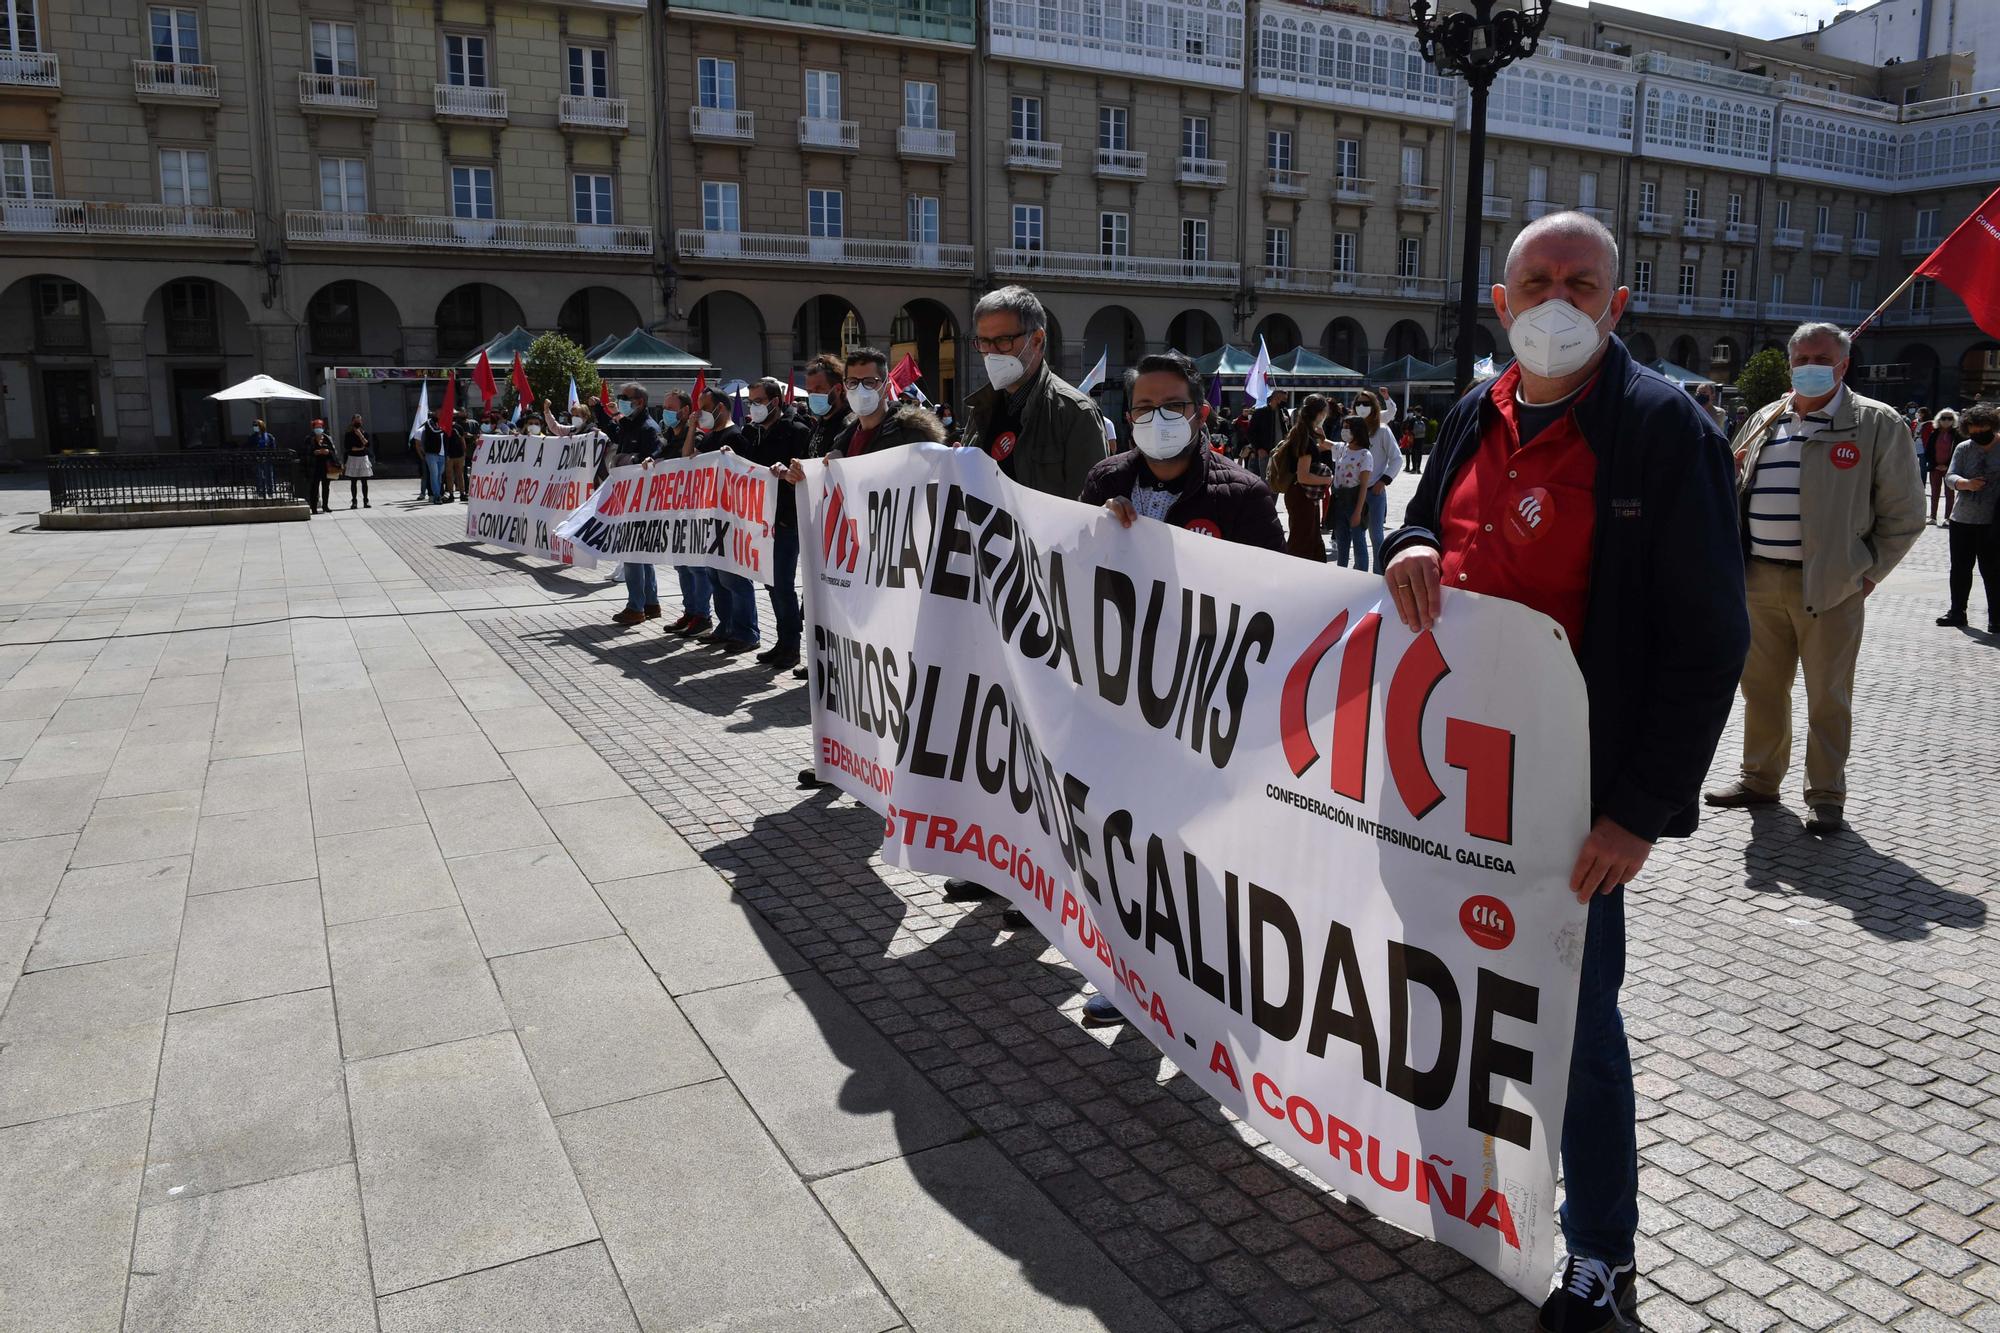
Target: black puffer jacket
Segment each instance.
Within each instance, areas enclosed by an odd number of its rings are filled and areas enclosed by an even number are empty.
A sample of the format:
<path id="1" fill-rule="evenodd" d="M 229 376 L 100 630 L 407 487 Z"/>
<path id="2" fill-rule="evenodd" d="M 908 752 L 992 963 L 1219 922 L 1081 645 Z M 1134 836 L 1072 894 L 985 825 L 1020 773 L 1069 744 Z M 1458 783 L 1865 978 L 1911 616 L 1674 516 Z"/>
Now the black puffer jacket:
<path id="1" fill-rule="evenodd" d="M 793 460 L 810 457 L 811 428 L 789 409 L 780 407 L 762 425 L 750 424 L 743 428 L 744 443 L 738 451 L 748 461 L 766 466 L 781 466 Z M 792 483 L 781 481 L 777 501 L 775 526 L 781 530 L 796 527 L 796 505 Z"/>
<path id="2" fill-rule="evenodd" d="M 1205 446 L 1197 449 L 1181 494 L 1166 514 L 1166 523 L 1231 542 L 1281 551 L 1286 547 L 1272 492 L 1260 478 Z M 1097 506 L 1113 498 L 1130 498 L 1146 464 L 1138 450 L 1130 449 L 1098 462 L 1089 472 L 1079 501 Z"/>
<path id="3" fill-rule="evenodd" d="M 933 413 L 907 400 L 899 400 L 890 404 L 881 423 L 862 451 L 871 454 L 890 447 L 926 442 L 941 443 L 946 439 L 943 425 Z M 855 417 L 829 448 L 829 456 L 849 456 L 852 439 L 860 429 L 860 419 Z"/>

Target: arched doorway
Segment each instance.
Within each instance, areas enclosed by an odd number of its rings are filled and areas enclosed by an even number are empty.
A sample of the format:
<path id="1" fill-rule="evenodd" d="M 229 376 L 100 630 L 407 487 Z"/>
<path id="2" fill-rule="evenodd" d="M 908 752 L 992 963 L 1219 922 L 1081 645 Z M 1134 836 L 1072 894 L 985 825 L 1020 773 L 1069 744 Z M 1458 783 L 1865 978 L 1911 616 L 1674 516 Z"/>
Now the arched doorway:
<path id="1" fill-rule="evenodd" d="M 731 377 L 748 377 L 765 372 L 766 341 L 764 321 L 756 306 L 740 294 L 729 291 L 716 291 L 703 296 L 688 313 L 690 350 Z"/>
<path id="2" fill-rule="evenodd" d="M 1168 345 L 1196 359 L 1222 347 L 1225 343 L 1219 323 L 1205 311 L 1198 309 L 1189 309 L 1176 316 L 1168 328 Z"/>
<path id="3" fill-rule="evenodd" d="M 893 367 L 907 354 L 915 360 L 920 374 L 918 386 L 928 398 L 944 403 L 956 403 L 960 398 L 959 374 L 957 362 L 958 328 L 951 312 L 936 301 L 914 300 L 903 306 L 892 321 L 888 354 Z"/>
<path id="4" fill-rule="evenodd" d="M 1253 339 L 1262 339 L 1272 358 L 1277 358 L 1298 348 L 1302 342 L 1298 327 L 1294 321 L 1281 314 L 1274 314 L 1267 317 L 1256 326 Z"/>
<path id="5" fill-rule="evenodd" d="M 812 297 L 800 307 L 793 322 L 793 360 L 800 365 L 822 352 L 829 352 L 839 357 L 867 342 L 866 332 L 854 307 L 844 299 L 828 295 Z"/>
<path id="6" fill-rule="evenodd" d="M 608 287 L 594 286 L 578 290 L 566 300 L 558 316 L 557 329 L 583 349 L 588 349 L 610 337 L 625 335 L 639 327 L 642 321 L 636 305 L 622 293 Z"/>
<path id="7" fill-rule="evenodd" d="M 1392 362 L 1406 355 L 1424 362 L 1430 359 L 1430 340 L 1422 326 L 1413 321 L 1403 320 L 1392 326 L 1385 342 L 1385 351 L 1387 359 Z"/>
<path id="8" fill-rule="evenodd" d="M 1499 348 L 1495 332 L 1491 327 L 1483 324 L 1475 324 L 1473 332 L 1473 351 L 1475 363 L 1481 358 L 1495 357 Z M 1439 355 L 1445 354 L 1444 349 L 1439 349 Z"/>
<path id="9" fill-rule="evenodd" d="M 1709 371 L 1710 377 L 1722 383 L 1732 383 L 1741 369 L 1742 359 L 1740 346 L 1733 337 L 1724 337 L 1716 340 L 1711 349 Z"/>
<path id="10" fill-rule="evenodd" d="M 112 413 L 98 406 L 110 403 L 108 347 L 103 309 L 89 290 L 74 280 L 54 274 L 37 274 L 16 281 L 0 292 L 0 382 L 4 382 L 13 448 L 23 454 L 38 444 L 51 454 L 96 450 L 107 446 L 116 430 Z"/>
<path id="11" fill-rule="evenodd" d="M 1957 397 L 1964 402 L 1984 402 L 2000 399 L 2000 344 L 1982 342 L 1967 350 L 1960 359 Z M 1932 398 L 1927 405 L 1935 409 L 1943 405 Z"/>
<path id="12" fill-rule="evenodd" d="M 257 403 L 218 404 L 210 395 L 260 370 L 246 310 L 233 292 L 208 278 L 182 277 L 164 283 L 149 297 L 144 314 L 144 339 L 154 435 L 182 449 L 212 449 L 247 434 L 259 408 Z M 306 423 L 321 410 L 317 403 L 267 403 L 267 419 L 276 434 L 302 434 Z"/>
<path id="13" fill-rule="evenodd" d="M 434 318 L 438 357 L 448 365 L 465 357 L 503 332 L 526 324 L 520 305 L 504 290 L 487 283 L 468 283 L 453 289 L 440 300 Z"/>
<path id="14" fill-rule="evenodd" d="M 1125 404 L 1123 375 L 1145 355 L 1145 339 L 1139 320 L 1125 307 L 1113 305 L 1101 308 L 1092 315 L 1085 328 L 1083 354 L 1088 368 L 1095 365 L 1099 354 L 1105 355 L 1107 367 L 1104 388 L 1094 396 L 1107 413 L 1121 412 Z"/>
<path id="15" fill-rule="evenodd" d="M 1655 342 L 1651 336 L 1643 332 L 1636 332 L 1625 337 L 1627 349 L 1632 359 L 1644 365 L 1649 365 L 1659 358 Z"/>
<path id="16" fill-rule="evenodd" d="M 1667 360 L 1678 367 L 1699 372 L 1703 369 L 1698 364 L 1700 358 L 1699 345 L 1692 336 L 1682 335 L 1674 340 L 1670 346 Z"/>
<path id="17" fill-rule="evenodd" d="M 1330 321 L 1321 338 L 1321 350 L 1330 360 L 1354 370 L 1368 371 L 1369 348 L 1365 329 L 1355 320 L 1345 316 Z"/>

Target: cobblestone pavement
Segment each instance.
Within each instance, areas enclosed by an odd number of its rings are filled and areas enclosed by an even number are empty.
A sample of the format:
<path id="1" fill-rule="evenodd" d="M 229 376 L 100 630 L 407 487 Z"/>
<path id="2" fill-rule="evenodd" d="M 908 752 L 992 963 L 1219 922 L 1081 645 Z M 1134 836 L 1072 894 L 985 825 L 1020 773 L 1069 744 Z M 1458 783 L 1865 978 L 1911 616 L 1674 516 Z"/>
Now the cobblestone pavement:
<path id="1" fill-rule="evenodd" d="M 2000 827 L 1989 798 L 2000 720 L 1976 703 L 2000 662 L 1994 642 L 1930 626 L 1943 598 L 1944 534 L 1933 530 L 1876 599 L 1860 676 L 1851 835 L 1821 842 L 1801 830 L 1802 805 L 1709 818 L 1697 838 L 1662 848 L 1634 899 L 1625 1010 L 1639 1073 L 1644 1324 L 1652 1329 L 2000 1328 L 2000 1126 L 1992 1115 L 2000 1089 L 2000 927 L 1991 921 Z M 1138 1036 L 1092 1034 L 1075 1025 L 1079 978 L 1039 937 L 1005 930 L 994 905 L 968 910 L 942 900 L 933 880 L 880 864 L 876 821 L 849 801 L 792 789 L 808 740 L 804 686 L 643 633 L 622 633 L 592 612 L 483 619 L 477 630 L 802 954 L 1184 1327 L 1523 1328 L 1533 1312 L 1445 1248 L 1416 1242 L 1325 1192 L 1247 1126 L 1234 1123 Z M 1733 725 L 1718 754 L 1716 780 L 1731 776 L 1741 732 Z"/>

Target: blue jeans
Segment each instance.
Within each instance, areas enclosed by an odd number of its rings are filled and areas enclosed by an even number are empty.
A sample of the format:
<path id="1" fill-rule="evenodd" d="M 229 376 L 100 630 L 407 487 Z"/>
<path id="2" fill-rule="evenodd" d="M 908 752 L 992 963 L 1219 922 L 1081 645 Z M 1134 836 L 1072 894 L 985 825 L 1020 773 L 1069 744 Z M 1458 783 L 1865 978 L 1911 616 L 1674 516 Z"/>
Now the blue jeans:
<path id="1" fill-rule="evenodd" d="M 754 643 L 758 642 L 758 618 L 755 586 L 747 577 L 718 570 L 710 570 L 713 579 L 718 623 L 726 639 Z"/>
<path id="2" fill-rule="evenodd" d="M 426 453 L 423 457 L 429 499 L 436 501 L 442 498 L 444 459 L 443 455 Z"/>
<path id="3" fill-rule="evenodd" d="M 1370 546 L 1373 553 L 1373 568 L 1379 573 L 1383 571 L 1383 552 L 1387 511 L 1387 492 L 1375 493 L 1371 487 L 1366 503 L 1366 517 Z M 1359 565 L 1364 570 L 1369 566 Z"/>
<path id="4" fill-rule="evenodd" d="M 1370 567 L 1363 529 L 1352 522 L 1353 509 L 1335 498 L 1329 505 L 1334 562 L 1343 567 L 1349 566 L 1351 552 L 1354 568 L 1365 573 Z"/>
<path id="5" fill-rule="evenodd" d="M 781 647 L 798 648 L 802 633 L 802 609 L 795 582 L 799 551 L 799 533 L 796 527 L 779 526 L 774 531 L 773 551 L 774 555 L 773 570 L 774 580 L 769 588 L 776 643 Z"/>
<path id="6" fill-rule="evenodd" d="M 627 610 L 641 611 L 659 604 L 656 567 L 651 564 L 625 562 L 624 575 L 628 596 Z"/>
<path id="7" fill-rule="evenodd" d="M 684 614 L 703 619 L 710 619 L 712 582 L 710 571 L 704 567 L 692 566 L 677 566 L 676 571 L 681 591 Z"/>
<path id="8" fill-rule="evenodd" d="M 1559 1216 L 1570 1256 L 1600 1259 L 1615 1266 L 1632 1262 L 1638 1217 L 1638 1174 L 1633 1073 L 1627 1040 L 1617 1002 L 1626 960 L 1623 887 L 1594 898 L 1589 907 L 1561 1148 L 1566 1197 Z"/>

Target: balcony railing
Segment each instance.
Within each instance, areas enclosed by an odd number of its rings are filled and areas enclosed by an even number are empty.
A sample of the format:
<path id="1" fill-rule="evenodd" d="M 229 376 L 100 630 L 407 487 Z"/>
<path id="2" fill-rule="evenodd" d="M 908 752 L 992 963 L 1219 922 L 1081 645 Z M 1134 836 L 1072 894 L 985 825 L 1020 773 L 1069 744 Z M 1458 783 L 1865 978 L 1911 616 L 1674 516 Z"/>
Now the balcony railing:
<path id="1" fill-rule="evenodd" d="M 799 117 L 798 122 L 798 141 L 801 148 L 821 151 L 844 152 L 857 152 L 859 145 L 859 121 L 806 117 Z"/>
<path id="2" fill-rule="evenodd" d="M 1845 239 L 1841 234 L 1833 232 L 1815 232 L 1812 242 L 1813 252 L 1821 254 L 1838 254 L 1843 252 L 1845 247 Z"/>
<path id="3" fill-rule="evenodd" d="M 1268 289 L 1315 295 L 1354 296 L 1385 299 L 1444 300 L 1447 283 L 1442 279 L 1404 277 L 1390 274 L 1363 273 L 1341 269 L 1331 270 L 1265 267 L 1259 270 L 1258 286 Z"/>
<path id="4" fill-rule="evenodd" d="M 1578 205 L 1576 210 L 1608 226 L 1611 224 L 1613 216 L 1612 210 L 1597 205 Z"/>
<path id="5" fill-rule="evenodd" d="M 630 127 L 627 99 L 564 94 L 559 103 L 559 124 L 565 128 L 599 131 L 625 131 Z"/>
<path id="6" fill-rule="evenodd" d="M 1287 169 L 1267 168 L 1264 174 L 1263 193 L 1272 197 L 1303 198 L 1307 191 L 1307 173 L 1300 171 Z"/>
<path id="7" fill-rule="evenodd" d="M 956 131 L 947 129 L 914 127 L 905 125 L 898 129 L 898 152 L 901 157 L 945 160 L 954 159 L 956 154 Z"/>
<path id="8" fill-rule="evenodd" d="M 1535 199 L 1525 202 L 1525 217 L 1531 221 L 1556 212 L 1562 211 L 1568 206 L 1556 201 Z"/>
<path id="9" fill-rule="evenodd" d="M 1556 60 L 1598 68 L 1621 70 L 1630 70 L 1631 58 L 1588 48 L 1565 44 L 1544 46 L 1536 53 L 1539 59 Z"/>
<path id="10" fill-rule="evenodd" d="M 1635 57 L 1632 68 L 1637 72 L 1657 74 L 1770 96 L 1775 91 L 1775 82 L 1771 78 L 1744 74 L 1734 71 L 1658 53 L 1647 53 Z"/>
<path id="11" fill-rule="evenodd" d="M 55 92 L 61 89 L 60 64 L 58 56 L 47 52 L 11 52 L 0 52 L 0 86 Z"/>
<path id="12" fill-rule="evenodd" d="M 219 101 L 219 81 L 217 69 L 214 65 L 142 60 L 134 60 L 135 91 L 140 97 L 178 100 Z"/>
<path id="13" fill-rule="evenodd" d="M 1681 224 L 1681 234 L 1684 238 L 1692 240 L 1712 240 L 1717 236 L 1719 227 L 1718 220 L 1692 217 L 1683 217 Z"/>
<path id="14" fill-rule="evenodd" d="M 973 268 L 973 251 L 969 245 L 784 234 L 762 234 L 684 229 L 677 233 L 677 250 L 684 259 L 765 263 L 794 263 L 924 271 L 950 270 L 967 272 Z"/>
<path id="15" fill-rule="evenodd" d="M 1858 257 L 1874 257 L 1880 255 L 1881 241 L 1877 238 L 1857 237 L 1851 241 L 1851 252 Z"/>
<path id="16" fill-rule="evenodd" d="M 1061 143 L 1042 140 L 1010 139 L 1008 144 L 1007 163 L 1008 168 L 1033 171 L 1057 172 L 1061 170 L 1062 155 Z"/>
<path id="17" fill-rule="evenodd" d="M 1348 176 L 1336 176 L 1332 183 L 1332 198 L 1336 203 L 1365 204 L 1373 202 L 1376 191 L 1376 182 L 1370 179 Z"/>
<path id="18" fill-rule="evenodd" d="M 1759 232 L 1758 224 L 1737 221 L 1726 223 L 1724 231 L 1724 238 L 1727 243 L 1742 245 L 1753 245 L 1757 243 Z"/>
<path id="19" fill-rule="evenodd" d="M 1869 313 L 1865 308 L 1806 303 L 1771 302 L 1763 306 L 1763 319 L 1779 322 L 1833 322 L 1850 329 Z"/>
<path id="20" fill-rule="evenodd" d="M 1406 182 L 1400 185 L 1399 204 L 1403 209 L 1434 211 L 1439 207 L 1440 195 L 1440 187 Z"/>
<path id="21" fill-rule="evenodd" d="M 688 111 L 690 136 L 697 140 L 723 142 L 752 142 L 755 137 L 755 115 L 754 111 L 701 106 L 691 106 Z"/>
<path id="22" fill-rule="evenodd" d="M 1671 234 L 1672 225 L 1668 217 L 1662 213 L 1640 211 L 1636 216 L 1634 226 L 1638 234 L 1652 236 L 1666 236 Z"/>
<path id="23" fill-rule="evenodd" d="M 1184 156 L 1179 157 L 1176 178 L 1178 183 L 1205 188 L 1223 189 L 1227 185 L 1228 170 L 1226 161 L 1203 157 Z"/>
<path id="24" fill-rule="evenodd" d="M 1500 221 L 1511 219 L 1513 212 L 1513 199 L 1508 196 L 1488 193 L 1482 196 L 1482 215 L 1484 219 Z"/>
<path id="25" fill-rule="evenodd" d="M 1181 260 L 1157 257 L 1012 249 L 997 249 L 992 254 L 992 268 L 998 272 L 1098 280 L 1174 283 L 1208 286 L 1235 286 L 1239 279 L 1239 266 L 1232 262 L 1201 260 Z"/>
<path id="26" fill-rule="evenodd" d="M 378 108 L 377 80 L 371 77 L 301 72 L 299 76 L 298 99 L 302 109 L 317 111 L 374 113 Z"/>
<path id="27" fill-rule="evenodd" d="M 1907 104 L 1901 108 L 1901 120 L 1907 122 L 2000 105 L 2000 92 L 1983 91 Z"/>
<path id="28" fill-rule="evenodd" d="M 1796 250 L 1801 249 L 1805 243 L 1805 232 L 1802 228 L 1781 227 L 1773 229 L 1772 242 L 1773 248 Z"/>
<path id="29" fill-rule="evenodd" d="M 442 216 L 352 213 L 319 211 L 291 211 L 286 214 L 286 239 L 294 244 L 373 247 L 587 253 L 650 256 L 653 252 L 652 228 L 640 226 L 582 224 L 514 219 L 477 219 Z"/>
<path id="30" fill-rule="evenodd" d="M 1941 242 L 1942 238 L 1935 235 L 1921 235 L 1905 238 L 1901 245 L 1901 254 L 1905 256 L 1928 256 Z"/>
<path id="31" fill-rule="evenodd" d="M 1140 179 L 1146 177 L 1147 157 L 1146 152 L 1121 149 L 1108 149 L 1100 147 L 1097 151 L 1094 175 L 1104 178 L 1129 179 Z"/>
<path id="32" fill-rule="evenodd" d="M 1800 83 L 1779 83 L 1779 89 L 1787 99 L 1814 103 L 1891 121 L 1898 119 L 1898 109 L 1895 104 L 1876 99 Z"/>
<path id="33" fill-rule="evenodd" d="M 508 119 L 507 90 L 502 88 L 437 83 L 435 87 L 434 105 L 436 116 L 440 118 L 486 122 L 503 122 Z"/>
<path id="34" fill-rule="evenodd" d="M 112 238 L 247 241 L 253 237 L 252 210 L 224 207 L 66 200 L 0 200 L 0 234 L 77 235 Z"/>
<path id="35" fill-rule="evenodd" d="M 1726 298 L 1670 295 L 1634 292 L 1629 299 L 1628 310 L 1639 313 L 1715 318 L 1752 318 L 1756 312 L 1751 303 Z"/>

